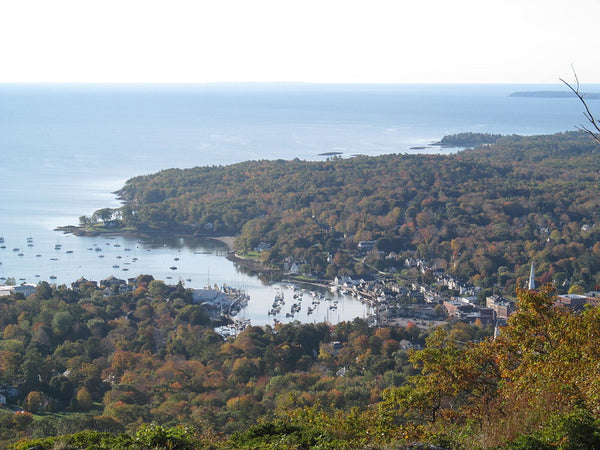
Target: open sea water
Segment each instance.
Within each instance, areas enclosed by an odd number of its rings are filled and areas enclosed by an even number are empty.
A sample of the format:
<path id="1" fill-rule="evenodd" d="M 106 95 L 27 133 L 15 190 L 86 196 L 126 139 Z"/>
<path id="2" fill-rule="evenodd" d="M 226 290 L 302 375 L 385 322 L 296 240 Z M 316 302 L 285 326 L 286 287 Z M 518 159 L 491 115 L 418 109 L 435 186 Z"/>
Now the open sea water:
<path id="1" fill-rule="evenodd" d="M 563 85 L 333 85 L 285 84 L 128 85 L 48 84 L 0 84 L 0 237 L 5 238 L 0 251 L 0 284 L 10 276 L 20 283 L 46 281 L 66 285 L 81 277 L 98 281 L 111 275 L 126 279 L 146 272 L 168 283 L 183 281 L 188 288 L 222 283 L 247 290 L 252 300 L 239 316 L 259 325 L 273 322 L 267 311 L 280 286 L 264 284 L 256 278 L 245 274 L 223 257 L 225 247 L 216 241 L 186 239 L 80 238 L 52 231 L 59 225 L 78 224 L 78 217 L 104 207 L 116 207 L 120 204 L 112 192 L 120 188 L 128 178 L 169 168 L 228 164 L 257 159 L 286 159 L 325 160 L 323 153 L 338 152 L 343 156 L 456 151 L 452 149 L 413 150 L 441 139 L 444 135 L 470 131 L 477 132 L 530 135 L 569 131 L 585 121 L 577 98 L 510 98 L 512 91 L 567 90 Z M 306 322 L 327 320 L 333 323 L 367 315 L 367 307 L 348 298 L 342 298 L 336 311 L 318 309 L 310 316 L 301 313 L 294 318 Z M 600 90 L 600 86 L 584 86 L 588 92 Z M 589 101 L 593 111 L 596 102 Z"/>

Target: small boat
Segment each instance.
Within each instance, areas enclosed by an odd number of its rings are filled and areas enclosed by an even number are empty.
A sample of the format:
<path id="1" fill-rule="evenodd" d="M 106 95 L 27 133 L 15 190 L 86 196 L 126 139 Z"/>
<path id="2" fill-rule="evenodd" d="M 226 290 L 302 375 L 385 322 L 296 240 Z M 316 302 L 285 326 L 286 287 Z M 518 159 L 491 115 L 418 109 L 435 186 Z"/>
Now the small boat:
<path id="1" fill-rule="evenodd" d="M 173 270 L 177 270 L 177 267 L 175 266 L 171 266 L 170 269 Z"/>

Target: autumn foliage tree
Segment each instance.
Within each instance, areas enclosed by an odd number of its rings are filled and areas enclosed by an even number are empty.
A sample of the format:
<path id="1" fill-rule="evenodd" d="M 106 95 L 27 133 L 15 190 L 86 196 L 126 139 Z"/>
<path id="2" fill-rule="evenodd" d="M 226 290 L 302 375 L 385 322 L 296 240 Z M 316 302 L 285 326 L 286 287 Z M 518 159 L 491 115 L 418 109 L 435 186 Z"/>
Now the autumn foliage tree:
<path id="1" fill-rule="evenodd" d="M 598 407 L 600 376 L 588 368 L 600 365 L 600 309 L 591 308 L 578 315 L 554 305 L 554 292 L 552 286 L 546 286 L 538 291 L 519 290 L 518 311 L 510 317 L 507 326 L 502 328 L 498 337 L 477 343 L 460 341 L 452 338 L 451 333 L 440 328 L 430 335 L 425 349 L 413 353 L 409 359 L 421 370 L 406 386 L 390 389 L 384 393 L 384 400 L 380 406 L 381 418 L 390 428 L 397 427 L 406 434 L 421 439 L 430 439 L 444 429 L 444 438 L 458 446 L 460 439 L 469 439 L 473 446 L 487 448 L 501 445 L 528 434 L 533 440 L 542 439 L 543 432 L 567 420 L 580 420 L 591 425 L 600 418 Z M 574 439 L 579 437 L 565 434 L 562 439 Z"/>

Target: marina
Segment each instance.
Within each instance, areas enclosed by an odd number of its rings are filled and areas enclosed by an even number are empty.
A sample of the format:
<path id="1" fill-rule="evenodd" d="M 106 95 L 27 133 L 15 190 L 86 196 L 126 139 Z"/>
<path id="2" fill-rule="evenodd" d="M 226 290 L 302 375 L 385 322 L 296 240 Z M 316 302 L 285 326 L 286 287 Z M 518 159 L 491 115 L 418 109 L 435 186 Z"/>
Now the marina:
<path id="1" fill-rule="evenodd" d="M 41 280 L 52 284 L 69 286 L 80 277 L 99 281 L 111 276 L 126 280 L 147 273 L 171 286 L 181 282 L 186 288 L 203 289 L 210 285 L 227 286 L 244 291 L 248 297 L 247 302 L 239 305 L 232 316 L 237 320 L 255 325 L 272 325 L 297 321 L 304 323 L 328 322 L 333 324 L 358 317 L 365 318 L 369 315 L 369 307 L 348 295 L 331 295 L 326 288 L 306 287 L 290 283 L 272 283 L 248 274 L 225 257 L 229 251 L 226 245 L 214 239 L 177 238 L 166 237 L 140 238 L 113 236 L 81 237 L 61 233 L 57 244 L 57 231 L 34 233 L 30 241 L 20 236 L 4 235 L 5 248 L 0 248 L 0 285 L 12 281 L 18 284 L 38 284 Z M 22 242 L 32 242 L 32 247 L 16 247 Z"/>

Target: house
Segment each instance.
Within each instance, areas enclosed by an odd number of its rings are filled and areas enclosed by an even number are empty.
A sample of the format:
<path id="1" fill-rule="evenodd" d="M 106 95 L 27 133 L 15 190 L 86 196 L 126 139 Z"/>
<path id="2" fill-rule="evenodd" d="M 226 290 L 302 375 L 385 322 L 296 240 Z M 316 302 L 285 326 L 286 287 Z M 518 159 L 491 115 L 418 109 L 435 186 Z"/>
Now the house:
<path id="1" fill-rule="evenodd" d="M 341 377 L 345 376 L 345 375 L 348 371 L 349 370 L 345 367 L 341 367 L 336 373 L 336 376 L 340 376 Z"/>
<path id="2" fill-rule="evenodd" d="M 334 278 L 334 284 L 337 286 L 342 286 L 347 287 L 359 285 L 360 281 L 356 281 L 351 278 L 352 277 L 346 276 L 340 276 Z"/>
<path id="3" fill-rule="evenodd" d="M 218 299 L 221 293 L 218 289 L 205 288 L 203 289 L 193 289 L 193 302 L 201 304 L 204 303 L 214 304 L 218 303 Z"/>
<path id="4" fill-rule="evenodd" d="M 36 290 L 36 286 L 32 284 L 28 284 L 24 283 L 25 284 L 10 286 L 0 286 L 0 297 L 19 293 L 27 297 L 33 294 Z"/>
<path id="5" fill-rule="evenodd" d="M 486 297 L 486 307 L 493 309 L 495 312 L 496 318 L 505 320 L 516 310 L 515 303 L 501 296 L 497 295 L 494 295 Z"/>
<path id="6" fill-rule="evenodd" d="M 494 321 L 494 317 L 495 313 L 492 308 L 478 308 L 473 312 L 468 314 L 462 318 L 465 321 L 470 324 L 474 323 L 478 320 L 484 325 L 491 325 Z"/>
<path id="7" fill-rule="evenodd" d="M 12 386 L 8 386 L 7 385 L 3 386 L 0 386 L 0 395 L 1 395 L 6 399 L 5 403 L 11 401 L 13 401 L 17 399 L 19 395 L 19 391 L 16 387 Z"/>
<path id="8" fill-rule="evenodd" d="M 405 266 L 408 268 L 416 268 L 418 264 L 417 260 L 413 258 L 409 258 L 405 259 Z"/>
<path id="9" fill-rule="evenodd" d="M 14 291 L 13 286 L 0 286 L 0 297 L 8 296 L 14 293 Z"/>
<path id="10" fill-rule="evenodd" d="M 478 303 L 478 298 L 473 296 L 468 296 L 464 297 L 460 297 L 458 300 L 463 303 L 466 304 L 470 304 L 476 306 Z"/>
<path id="11" fill-rule="evenodd" d="M 363 241 L 359 241 L 357 246 L 359 250 L 361 250 L 367 252 L 373 250 L 375 246 L 376 241 L 372 240 L 368 240 Z"/>
<path id="12" fill-rule="evenodd" d="M 261 241 L 257 246 L 255 246 L 253 250 L 257 252 L 262 252 L 271 248 L 271 244 L 264 242 Z"/>
<path id="13" fill-rule="evenodd" d="M 118 228 L 122 225 L 121 224 L 120 220 L 107 220 L 103 221 L 105 227 L 108 228 Z"/>
<path id="14" fill-rule="evenodd" d="M 92 287 L 96 289 L 98 288 L 97 282 L 88 280 L 83 277 L 82 277 L 77 280 L 71 284 L 71 288 L 76 291 L 79 291 L 86 288 Z"/>
<path id="15" fill-rule="evenodd" d="M 589 303 L 589 299 L 584 295 L 572 294 L 558 295 L 553 305 L 567 308 L 573 311 L 578 312 L 582 311 L 587 303 Z"/>
<path id="16" fill-rule="evenodd" d="M 294 262 L 289 266 L 289 268 L 286 273 L 286 274 L 293 275 L 298 275 L 299 273 L 299 268 L 298 263 Z"/>
<path id="17" fill-rule="evenodd" d="M 114 276 L 115 275 L 110 275 L 110 276 L 101 281 L 100 282 L 100 288 L 107 289 L 111 292 L 118 292 L 120 293 L 127 290 L 127 281 L 121 279 Z"/>
<path id="18" fill-rule="evenodd" d="M 411 342 L 405 339 L 403 339 L 399 342 L 399 346 L 400 350 L 405 350 L 403 351 L 412 350 L 418 350 L 421 348 L 420 345 L 411 343 Z"/>
<path id="19" fill-rule="evenodd" d="M 443 302 L 443 305 L 446 309 L 450 317 L 461 318 L 465 318 L 469 314 L 476 312 L 476 308 L 474 305 L 454 300 L 447 300 Z"/>
<path id="20" fill-rule="evenodd" d="M 100 286 L 103 288 L 111 288 L 111 289 L 115 286 L 127 285 L 127 283 L 125 280 L 119 279 L 112 275 L 110 275 L 110 276 L 100 282 Z"/>

